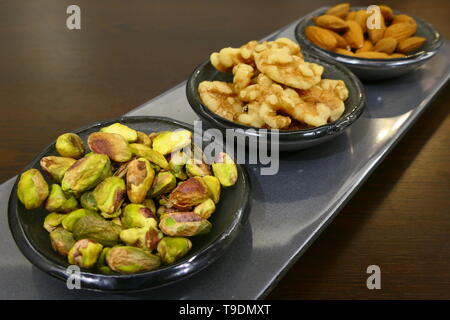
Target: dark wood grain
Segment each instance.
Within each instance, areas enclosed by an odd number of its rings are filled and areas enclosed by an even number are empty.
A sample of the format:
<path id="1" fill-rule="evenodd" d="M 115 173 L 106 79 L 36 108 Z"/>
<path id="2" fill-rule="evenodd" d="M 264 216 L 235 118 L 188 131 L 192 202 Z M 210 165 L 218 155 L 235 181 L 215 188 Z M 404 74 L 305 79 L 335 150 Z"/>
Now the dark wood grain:
<path id="1" fill-rule="evenodd" d="M 2 45 L 0 52 L 0 102 L 2 114 L 0 118 L 0 180 L 4 181 L 16 174 L 46 145 L 59 134 L 96 121 L 119 116 L 186 79 L 193 67 L 205 59 L 211 51 L 227 45 L 231 46 L 262 37 L 318 7 L 335 3 L 331 1 L 188 1 L 184 0 L 136 1 L 111 0 L 107 1 L 68 0 L 15 1 L 0 1 L 0 38 Z M 383 298 L 450 298 L 450 176 L 449 172 L 450 146 L 450 121 L 448 117 L 450 91 L 447 85 L 423 116 L 377 169 L 335 220 L 282 280 L 268 297 L 274 299 Z M 448 18 L 450 3 L 446 1 L 422 1 L 400 0 L 383 2 L 431 21 L 446 39 L 450 37 Z M 65 25 L 67 5 L 76 3 L 82 8 L 82 31 L 68 31 Z M 371 291 L 366 288 L 366 267 L 373 263 L 382 268 L 382 289 Z M 353 1 L 352 5 L 369 5 L 364 1 Z"/>

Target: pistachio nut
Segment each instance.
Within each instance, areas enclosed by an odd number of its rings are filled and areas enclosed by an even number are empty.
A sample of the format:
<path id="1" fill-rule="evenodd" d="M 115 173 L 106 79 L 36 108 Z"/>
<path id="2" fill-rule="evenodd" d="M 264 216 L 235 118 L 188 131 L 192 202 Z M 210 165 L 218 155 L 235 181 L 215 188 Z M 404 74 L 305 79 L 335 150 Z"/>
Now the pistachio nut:
<path id="1" fill-rule="evenodd" d="M 25 208 L 29 210 L 37 208 L 45 201 L 49 194 L 49 188 L 47 183 L 38 169 L 29 169 L 23 173 L 20 177 L 17 187 L 17 194 L 18 198 Z"/>
<path id="2" fill-rule="evenodd" d="M 233 186 L 236 183 L 238 175 L 237 167 L 233 160 L 224 152 L 220 152 L 216 157 L 212 167 L 214 175 L 218 178 L 222 186 L 227 187 Z"/>
<path id="3" fill-rule="evenodd" d="M 161 260 L 164 264 L 172 264 L 187 254 L 192 247 L 192 243 L 189 239 L 180 237 L 163 237 L 159 242 L 157 246 L 157 252 L 159 253 Z"/>
<path id="4" fill-rule="evenodd" d="M 157 268 L 160 266 L 161 262 L 160 258 L 156 255 L 154 255 L 147 251 L 136 247 L 128 246 L 117 246 L 112 248 L 107 252 L 106 256 L 106 260 L 109 267 L 114 271 L 124 274 L 132 274 L 140 272 L 149 271 Z"/>
<path id="5" fill-rule="evenodd" d="M 143 144 L 140 144 L 134 143 L 129 145 L 130 148 L 133 154 L 134 155 L 138 157 L 147 159 L 149 161 L 157 166 L 167 170 L 169 169 L 169 165 L 166 159 L 162 154 Z"/>
<path id="6" fill-rule="evenodd" d="M 127 142 L 123 136 L 115 133 L 100 132 L 96 132 L 89 135 L 88 140 L 88 144 L 90 149 L 94 152 L 98 154 L 103 154 L 108 156 L 112 160 L 116 162 L 125 162 L 129 161 L 132 157 L 132 153 L 130 148 Z"/>
<path id="7" fill-rule="evenodd" d="M 95 216 L 84 216 L 76 221 L 73 227 L 73 235 L 76 240 L 87 239 L 94 240 L 101 244 L 105 246 L 112 246 L 117 245 L 120 239 L 119 236 L 122 229 L 121 227 L 114 223 Z"/>
<path id="8" fill-rule="evenodd" d="M 194 212 L 204 219 L 209 219 L 209 218 L 215 210 L 216 209 L 214 201 L 210 199 L 205 200 L 205 201 L 198 205 L 194 208 Z"/>
<path id="9" fill-rule="evenodd" d="M 63 178 L 62 183 L 62 190 L 67 193 L 73 194 L 77 197 L 83 193 L 94 188 L 107 177 L 111 176 L 111 164 L 109 159 L 106 155 L 98 154 L 94 154 L 90 156 L 82 158 L 76 162 L 68 169 Z"/>
<path id="10" fill-rule="evenodd" d="M 71 133 L 66 133 L 61 135 L 57 138 L 55 147 L 57 151 L 61 156 L 70 158 L 79 159 L 83 156 L 85 151 L 83 142 L 81 138 L 77 134 Z"/>
<path id="11" fill-rule="evenodd" d="M 216 204 L 219 202 L 220 198 L 221 189 L 221 185 L 219 180 L 217 177 L 213 176 L 205 176 L 201 178 L 204 180 L 202 181 L 206 184 L 208 191 L 208 195 L 214 202 Z"/>
<path id="12" fill-rule="evenodd" d="M 154 198 L 167 193 L 171 192 L 176 186 L 176 179 L 174 175 L 170 172 L 168 171 L 160 171 L 156 176 L 153 182 L 153 184 L 150 190 L 149 194 L 151 198 Z"/>
<path id="13" fill-rule="evenodd" d="M 68 259 L 69 263 L 73 265 L 77 265 L 83 268 L 90 268 L 94 266 L 103 248 L 103 246 L 95 241 L 88 239 L 81 239 L 76 242 L 70 250 L 68 254 Z"/>
<path id="14" fill-rule="evenodd" d="M 126 141 L 130 143 L 135 142 L 138 138 L 138 136 L 137 131 L 127 126 L 120 123 L 115 123 L 107 127 L 100 129 L 100 132 L 111 133 L 118 134 L 122 136 Z"/>
<path id="15" fill-rule="evenodd" d="M 127 173 L 126 177 L 127 183 L 127 192 L 129 200 L 133 203 L 142 203 L 145 199 L 149 191 L 152 186 L 155 175 L 155 171 L 151 167 L 149 161 L 144 158 L 140 158 L 134 160 L 130 162 Z"/>
<path id="16" fill-rule="evenodd" d="M 55 181 L 59 183 L 62 181 L 63 177 L 66 172 L 76 161 L 76 160 L 72 158 L 53 156 L 43 157 L 40 161 L 40 165 L 42 169 L 49 173 L 53 179 Z"/>
<path id="17" fill-rule="evenodd" d="M 172 205 L 181 210 L 189 210 L 193 207 L 199 204 L 208 199 L 208 190 L 206 185 L 201 177 L 192 177 L 178 185 L 169 195 L 169 200 Z"/>
<path id="18" fill-rule="evenodd" d="M 67 256 L 72 247 L 74 246 L 75 242 L 74 237 L 73 239 L 72 233 L 62 228 L 58 227 L 49 233 L 52 248 L 57 252 L 63 256 Z"/>
<path id="19" fill-rule="evenodd" d="M 70 195 L 68 196 L 63 192 L 61 187 L 57 184 L 53 184 L 50 189 L 50 193 L 44 204 L 45 208 L 50 212 L 61 212 L 66 213 L 74 211 L 78 206 L 78 202 L 75 197 Z"/>
<path id="20" fill-rule="evenodd" d="M 157 151 L 164 155 L 168 154 L 185 147 L 191 143 L 192 136 L 192 132 L 185 130 L 178 130 L 172 131 L 161 132 L 152 140 L 153 144 L 153 150 Z"/>
<path id="21" fill-rule="evenodd" d="M 187 237 L 192 236 L 208 233 L 211 229 L 212 226 L 210 222 L 197 214 L 193 212 L 174 212 L 172 213 L 168 213 L 162 216 L 159 225 L 160 230 L 165 234 L 171 236 Z"/>
<path id="22" fill-rule="evenodd" d="M 54 230 L 61 225 L 62 221 L 66 216 L 65 214 L 61 214 L 53 212 L 49 214 L 45 217 L 43 227 L 49 232 L 53 231 Z"/>
<path id="23" fill-rule="evenodd" d="M 96 202 L 97 206 L 102 213 L 108 214 L 112 214 L 116 212 L 120 208 L 122 204 L 125 199 L 126 191 L 125 181 L 123 179 L 116 177 L 109 177 L 104 180 L 99 184 L 98 184 L 93 192 L 93 195 Z"/>

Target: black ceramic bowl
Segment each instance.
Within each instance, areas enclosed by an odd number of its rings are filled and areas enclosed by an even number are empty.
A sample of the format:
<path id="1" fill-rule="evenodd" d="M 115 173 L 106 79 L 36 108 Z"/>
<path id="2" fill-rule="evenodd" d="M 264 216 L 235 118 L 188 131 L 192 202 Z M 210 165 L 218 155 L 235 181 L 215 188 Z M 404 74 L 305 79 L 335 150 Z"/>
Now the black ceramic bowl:
<path id="1" fill-rule="evenodd" d="M 238 165 L 238 181 L 233 187 L 222 189 L 221 199 L 214 214 L 210 220 L 213 226 L 212 230 L 208 234 L 191 238 L 193 246 L 189 254 L 175 264 L 148 272 L 130 275 L 103 275 L 91 270 L 82 270 L 81 279 L 81 288 L 86 289 L 120 292 L 141 290 L 171 283 L 185 278 L 201 270 L 210 264 L 223 254 L 228 246 L 236 236 L 247 219 L 250 187 L 249 180 L 244 166 Z M 69 277 L 65 270 L 69 265 L 65 257 L 61 256 L 52 250 L 48 233 L 43 227 L 43 220 L 48 213 L 43 207 L 27 211 L 17 198 L 17 179 L 10 196 L 8 214 L 10 228 L 17 245 L 26 258 L 37 267 L 52 276 L 64 281 Z M 74 131 L 85 141 L 90 133 L 97 131 L 102 127 L 118 122 L 122 123 L 137 130 L 149 133 L 154 131 L 173 130 L 181 128 L 193 131 L 190 125 L 167 118 L 157 117 L 125 117 L 102 122 Z M 40 169 L 39 162 L 42 157 L 50 155 L 57 155 L 53 142 L 33 161 L 24 170 L 35 168 Z"/>
<path id="2" fill-rule="evenodd" d="M 233 122 L 219 116 L 207 108 L 201 101 L 198 91 L 198 86 L 200 82 L 217 80 L 219 81 L 232 82 L 232 75 L 227 73 L 223 73 L 216 70 L 211 64 L 209 60 L 203 63 L 196 68 L 190 76 L 187 82 L 186 89 L 187 97 L 190 105 L 194 111 L 201 119 L 206 121 L 213 126 L 222 130 L 229 129 L 243 129 L 234 131 L 236 136 L 243 135 L 246 137 L 254 136 L 263 137 L 268 140 L 270 136 L 277 135 L 279 142 L 279 150 L 284 151 L 296 150 L 308 148 L 322 143 L 334 138 L 340 134 L 354 122 L 358 119 L 362 112 L 365 104 L 365 96 L 362 84 L 356 76 L 348 69 L 332 60 L 311 55 L 307 52 L 303 51 L 305 60 L 322 65 L 325 69 L 322 78 L 337 79 L 343 80 L 346 84 L 349 91 L 349 97 L 345 102 L 345 110 L 342 116 L 337 121 L 318 127 L 312 129 L 298 130 L 280 130 L 277 132 L 269 129 L 267 135 L 261 133 L 245 132 L 245 130 L 255 128 Z"/>
<path id="3" fill-rule="evenodd" d="M 331 51 L 323 49 L 312 43 L 306 36 L 304 31 L 307 26 L 314 25 L 312 18 L 324 14 L 328 8 L 322 8 L 305 16 L 297 25 L 295 29 L 295 36 L 303 50 L 307 50 L 321 57 L 329 58 L 345 65 L 361 79 L 374 81 L 397 77 L 416 69 L 422 65 L 436 54 L 442 43 L 439 33 L 431 24 L 415 16 L 411 15 L 416 21 L 417 25 L 417 29 L 416 36 L 425 37 L 427 40 L 423 46 L 415 52 L 412 53 L 405 58 L 389 59 L 369 59 L 352 57 L 335 53 Z M 351 11 L 367 9 L 364 7 L 351 7 Z M 394 14 L 400 14 L 403 12 L 394 11 Z"/>

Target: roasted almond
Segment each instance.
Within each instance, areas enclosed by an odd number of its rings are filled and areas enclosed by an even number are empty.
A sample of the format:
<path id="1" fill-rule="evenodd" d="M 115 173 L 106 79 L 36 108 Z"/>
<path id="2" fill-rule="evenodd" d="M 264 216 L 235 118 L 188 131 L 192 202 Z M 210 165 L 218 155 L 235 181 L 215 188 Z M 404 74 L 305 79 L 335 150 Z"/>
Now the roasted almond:
<path id="1" fill-rule="evenodd" d="M 326 11 L 326 14 L 331 15 L 333 15 L 341 18 L 345 18 L 349 10 L 350 6 L 350 4 L 348 3 L 342 3 L 332 7 Z"/>
<path id="2" fill-rule="evenodd" d="M 399 42 L 415 34 L 416 30 L 416 25 L 415 25 L 408 23 L 403 22 L 399 23 L 393 24 L 386 28 L 386 30 L 383 37 L 387 38 L 391 37 L 395 39 Z"/>
<path id="3" fill-rule="evenodd" d="M 383 52 L 367 51 L 366 52 L 362 52 L 356 53 L 353 55 L 356 57 L 370 59 L 388 59 L 390 56 L 387 54 Z"/>
<path id="4" fill-rule="evenodd" d="M 357 21 L 349 20 L 351 21 L 347 21 L 347 22 L 349 29 L 344 33 L 343 37 L 347 42 L 350 46 L 351 48 L 358 49 L 362 47 L 364 43 L 364 38 L 363 31 L 359 23 L 355 22 Z"/>
<path id="5" fill-rule="evenodd" d="M 384 17 L 380 14 L 379 19 L 380 17 L 380 28 L 376 29 L 368 29 L 368 36 L 373 45 L 374 44 L 375 44 L 384 37 L 384 35 L 386 28 Z"/>
<path id="6" fill-rule="evenodd" d="M 397 47 L 398 41 L 391 37 L 387 38 L 384 38 L 378 41 L 373 48 L 372 51 L 383 52 L 389 54 L 393 53 Z"/>
<path id="7" fill-rule="evenodd" d="M 411 37 L 403 40 L 399 42 L 398 46 L 397 51 L 401 53 L 409 53 L 414 51 L 421 47 L 425 42 L 427 38 L 421 37 Z"/>
<path id="8" fill-rule="evenodd" d="M 366 10 L 357 10 L 354 17 L 352 20 L 356 21 L 361 27 L 364 33 L 365 32 L 367 31 L 367 19 L 369 15 Z"/>
<path id="9" fill-rule="evenodd" d="M 356 11 L 350 11 L 346 16 L 345 20 L 347 21 L 350 20 L 354 20 L 355 14 L 356 16 Z"/>
<path id="10" fill-rule="evenodd" d="M 349 49 L 349 46 L 346 40 L 339 34 L 335 32 L 330 30 L 330 31 L 336 39 L 337 40 L 337 44 L 336 47 L 345 49 Z"/>
<path id="11" fill-rule="evenodd" d="M 380 11 L 384 18 L 386 22 L 388 22 L 392 21 L 394 15 L 393 13 L 393 9 L 388 6 L 384 5 L 379 5 L 379 7 Z"/>
<path id="12" fill-rule="evenodd" d="M 340 31 L 348 29 L 348 27 L 347 22 L 340 18 L 336 16 L 326 14 L 318 17 L 315 17 L 313 20 L 317 26 L 336 31 Z"/>
<path id="13" fill-rule="evenodd" d="M 339 54 L 351 56 L 354 56 L 354 53 L 352 51 L 341 48 L 337 48 L 333 51 Z"/>
<path id="14" fill-rule="evenodd" d="M 335 37 L 331 32 L 331 31 L 320 27 L 314 26 L 308 26 L 305 30 L 305 34 L 309 40 L 315 44 L 320 47 L 328 50 L 332 50 L 336 48 L 337 44 L 337 41 Z"/>
<path id="15" fill-rule="evenodd" d="M 400 14 L 398 15 L 394 15 L 393 17 L 392 24 L 403 23 L 407 23 L 411 24 L 415 26 L 417 26 L 415 19 L 408 15 L 404 14 Z"/>
<path id="16" fill-rule="evenodd" d="M 405 58 L 406 56 L 405 54 L 399 53 L 394 53 L 389 56 L 391 58 Z"/>
<path id="17" fill-rule="evenodd" d="M 359 52 L 374 51 L 372 50 L 373 46 L 372 42 L 369 40 L 365 40 L 363 46 L 364 47 L 362 47 L 356 51 L 357 53 Z"/>

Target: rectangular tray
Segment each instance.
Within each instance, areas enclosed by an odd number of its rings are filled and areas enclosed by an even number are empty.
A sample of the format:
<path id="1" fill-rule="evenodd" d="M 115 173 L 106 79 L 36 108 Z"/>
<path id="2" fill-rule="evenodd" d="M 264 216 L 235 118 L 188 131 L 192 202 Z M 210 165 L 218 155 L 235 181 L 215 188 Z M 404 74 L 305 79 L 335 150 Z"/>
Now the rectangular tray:
<path id="1" fill-rule="evenodd" d="M 0 185 L 0 232 L 3 236 L 0 242 L 0 299 L 67 299 L 86 298 L 131 299 L 135 298 L 154 299 L 255 299 L 264 297 L 321 232 L 332 220 L 370 174 L 418 118 L 432 99 L 450 78 L 450 41 L 445 41 L 439 53 L 418 70 L 403 77 L 378 83 L 366 84 L 367 106 L 361 117 L 350 129 L 333 141 L 311 149 L 281 155 L 280 172 L 274 176 L 259 176 L 259 166 L 247 166 L 252 182 L 252 207 L 248 223 L 223 257 L 198 274 L 180 282 L 162 288 L 131 294 L 115 295 L 75 290 L 69 291 L 63 283 L 54 279 L 32 266 L 18 250 L 8 229 L 7 216 L 7 205 L 14 178 Z M 169 117 L 189 123 L 199 118 L 191 111 L 185 95 L 185 82 L 131 111 L 126 115 L 156 115 Z M 294 30 L 297 21 L 265 38 L 286 37 L 295 40 Z"/>

